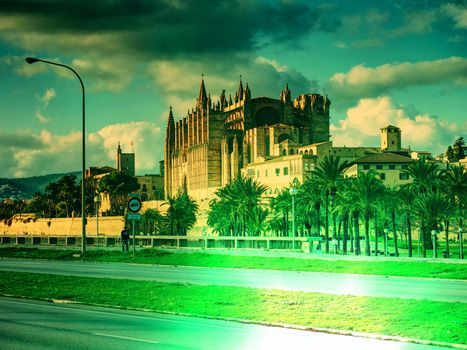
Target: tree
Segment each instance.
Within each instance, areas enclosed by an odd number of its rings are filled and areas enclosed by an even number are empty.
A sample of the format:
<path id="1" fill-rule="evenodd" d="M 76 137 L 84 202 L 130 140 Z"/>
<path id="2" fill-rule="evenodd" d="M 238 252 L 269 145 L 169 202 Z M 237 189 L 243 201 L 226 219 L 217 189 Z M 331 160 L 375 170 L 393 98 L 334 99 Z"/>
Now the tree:
<path id="1" fill-rule="evenodd" d="M 349 163 L 346 161 L 341 162 L 340 157 L 336 157 L 328 155 L 320 162 L 319 162 L 313 173 L 323 192 L 325 208 L 325 249 L 326 253 L 329 253 L 329 196 L 333 197 L 336 193 L 338 184 L 344 179 L 343 172 L 349 167 Z"/>
<path id="2" fill-rule="evenodd" d="M 138 190 L 140 186 L 135 177 L 134 177 L 123 172 L 112 172 L 102 178 L 99 184 L 99 192 L 103 192 L 108 193 L 110 197 L 111 207 L 111 211 L 115 214 L 122 214 L 120 209 L 125 207 L 127 200 L 127 195 Z"/>
<path id="3" fill-rule="evenodd" d="M 357 213 L 363 213 L 365 232 L 365 252 L 367 256 L 370 256 L 370 238 L 369 234 L 370 218 L 377 210 L 379 206 L 379 200 L 385 195 L 385 189 L 381 180 L 377 177 L 375 172 L 371 171 L 360 173 L 354 181 L 350 182 L 350 186 L 348 192 L 348 202 L 352 203 L 352 209 Z"/>
<path id="4" fill-rule="evenodd" d="M 419 159 L 417 162 L 411 163 L 406 171 L 407 174 L 413 178 L 413 182 L 410 185 L 413 191 L 414 191 L 415 201 L 419 200 L 419 209 L 417 212 L 419 224 L 419 240 L 421 238 L 423 255 L 426 257 L 426 253 L 427 245 L 431 245 L 430 233 L 427 228 L 426 215 L 423 211 L 419 210 L 424 207 L 421 197 L 424 194 L 437 192 L 441 184 L 442 178 L 441 178 L 438 164 Z"/>
<path id="5" fill-rule="evenodd" d="M 453 147 L 454 161 L 458 161 L 464 158 L 465 158 L 465 152 L 464 147 L 465 149 L 465 144 L 464 137 L 460 137 L 455 140 L 452 149 Z"/>
<path id="6" fill-rule="evenodd" d="M 412 205 L 415 198 L 413 187 L 409 185 L 403 185 L 398 189 L 397 194 L 401 208 L 405 216 L 407 230 L 408 248 L 408 257 L 412 257 L 413 244 L 412 241 L 412 223 L 411 219 L 412 215 Z"/>
<path id="7" fill-rule="evenodd" d="M 442 174 L 443 183 L 446 187 L 446 192 L 452 204 L 454 213 L 456 213 L 459 220 L 459 227 L 463 227 L 462 220 L 465 215 L 467 204 L 467 173 L 464 166 L 452 166 Z M 449 255 L 449 241 L 448 237 L 449 229 L 449 215 L 445 221 L 445 227 L 446 250 Z"/>
<path id="8" fill-rule="evenodd" d="M 208 224 L 216 230 L 225 234 L 229 232 L 233 235 L 257 235 L 264 229 L 265 217 L 265 210 L 262 196 L 266 192 L 267 187 L 250 178 L 239 176 L 229 184 L 219 189 L 215 193 L 215 197 L 210 203 L 210 210 L 208 214 Z"/>
<path id="9" fill-rule="evenodd" d="M 445 194 L 433 191 L 429 191 L 421 194 L 416 197 L 413 204 L 414 210 L 420 219 L 420 225 L 422 244 L 422 251 L 423 257 L 426 257 L 426 252 L 427 246 L 431 245 L 430 233 L 433 230 L 439 231 L 440 224 L 445 217 L 450 213 L 451 209 L 449 204 L 450 202 Z"/>
<path id="10" fill-rule="evenodd" d="M 155 234 L 159 233 L 161 229 L 162 219 L 163 219 L 161 214 L 160 214 L 158 210 L 154 209 L 148 209 L 142 214 L 141 219 L 139 222 L 139 226 L 142 230 L 144 234 Z"/>
<path id="11" fill-rule="evenodd" d="M 196 222 L 197 218 L 196 217 L 199 207 L 195 200 L 190 197 L 185 190 L 180 190 L 175 197 L 169 197 L 165 204 L 169 206 L 168 210 L 166 215 L 170 224 L 169 228 L 170 232 L 170 235 L 186 235 L 188 230 L 192 228 Z"/>
<path id="12" fill-rule="evenodd" d="M 445 154 L 449 162 L 455 162 L 456 160 L 456 159 L 453 148 L 451 147 L 453 146 L 448 146 L 447 151 L 446 149 L 446 154 Z"/>

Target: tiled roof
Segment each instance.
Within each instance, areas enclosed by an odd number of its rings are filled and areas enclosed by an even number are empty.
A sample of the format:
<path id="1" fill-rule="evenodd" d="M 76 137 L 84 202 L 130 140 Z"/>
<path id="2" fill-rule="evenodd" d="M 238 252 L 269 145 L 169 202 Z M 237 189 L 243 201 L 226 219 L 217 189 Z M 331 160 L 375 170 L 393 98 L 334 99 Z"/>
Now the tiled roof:
<path id="1" fill-rule="evenodd" d="M 358 164 L 365 163 L 410 163 L 416 161 L 411 158 L 392 153 L 376 153 L 371 155 L 360 158 L 354 161 L 354 163 L 360 163 Z"/>

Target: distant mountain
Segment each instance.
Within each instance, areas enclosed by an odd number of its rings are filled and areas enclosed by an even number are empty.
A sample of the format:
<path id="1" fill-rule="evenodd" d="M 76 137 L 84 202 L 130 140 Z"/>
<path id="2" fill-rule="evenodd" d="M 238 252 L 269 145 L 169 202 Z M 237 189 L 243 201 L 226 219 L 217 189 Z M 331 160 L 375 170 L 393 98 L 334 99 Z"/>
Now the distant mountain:
<path id="1" fill-rule="evenodd" d="M 50 175 L 37 176 L 22 178 L 0 178 L 0 202 L 7 198 L 16 199 L 31 199 L 36 192 L 44 192 L 47 185 L 58 180 L 65 175 L 76 175 L 79 181 L 82 172 L 70 172 L 72 173 L 49 174 Z"/>

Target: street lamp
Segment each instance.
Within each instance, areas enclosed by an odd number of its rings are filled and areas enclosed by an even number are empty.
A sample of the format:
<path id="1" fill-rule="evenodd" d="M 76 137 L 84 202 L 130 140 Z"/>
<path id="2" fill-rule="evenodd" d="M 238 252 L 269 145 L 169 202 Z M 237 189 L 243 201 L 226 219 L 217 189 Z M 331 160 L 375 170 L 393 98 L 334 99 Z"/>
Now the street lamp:
<path id="1" fill-rule="evenodd" d="M 295 251 L 295 196 L 297 193 L 297 188 L 294 186 L 292 186 L 289 191 L 290 194 L 292 198 L 292 225 L 293 243 L 293 251 Z"/>
<path id="2" fill-rule="evenodd" d="M 98 249 L 99 245 L 99 223 L 98 219 L 99 213 L 100 197 L 101 196 L 97 195 L 94 197 L 96 216 L 96 246 Z"/>
<path id="3" fill-rule="evenodd" d="M 436 240 L 438 232 L 437 231 L 433 229 L 431 232 L 433 245 L 433 258 L 437 258 L 437 255 Z"/>
<path id="4" fill-rule="evenodd" d="M 82 236 L 81 253 L 84 254 L 86 250 L 86 221 L 85 198 L 85 139 L 85 90 L 83 82 L 81 78 L 76 71 L 72 68 L 66 65 L 54 62 L 32 57 L 28 57 L 24 59 L 28 64 L 32 64 L 37 62 L 41 62 L 69 69 L 75 74 L 79 81 L 81 85 L 82 91 L 82 172 L 81 195 L 81 204 L 82 226 Z"/>

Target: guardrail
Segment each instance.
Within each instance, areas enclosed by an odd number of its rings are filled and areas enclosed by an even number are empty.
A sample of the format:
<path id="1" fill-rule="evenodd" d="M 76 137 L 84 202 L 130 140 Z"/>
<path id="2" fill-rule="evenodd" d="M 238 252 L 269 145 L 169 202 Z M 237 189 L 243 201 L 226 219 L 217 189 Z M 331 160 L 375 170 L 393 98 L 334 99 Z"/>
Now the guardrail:
<path id="1" fill-rule="evenodd" d="M 227 237 L 221 236 L 157 236 L 135 235 L 135 244 L 140 247 L 182 248 L 217 249 L 245 249 L 290 250 L 293 248 L 294 240 L 292 237 L 247 237 L 231 236 Z M 5 245 L 62 246 L 81 246 L 81 236 L 59 235 L 16 235 L 0 235 L 0 244 Z M 87 236 L 87 245 L 104 247 L 121 246 L 121 239 L 119 235 L 103 235 L 98 237 Z M 320 237 L 295 237 L 295 248 L 297 250 L 310 251 L 316 248 L 322 240 Z M 129 244 L 133 245 L 133 239 L 131 236 Z"/>

